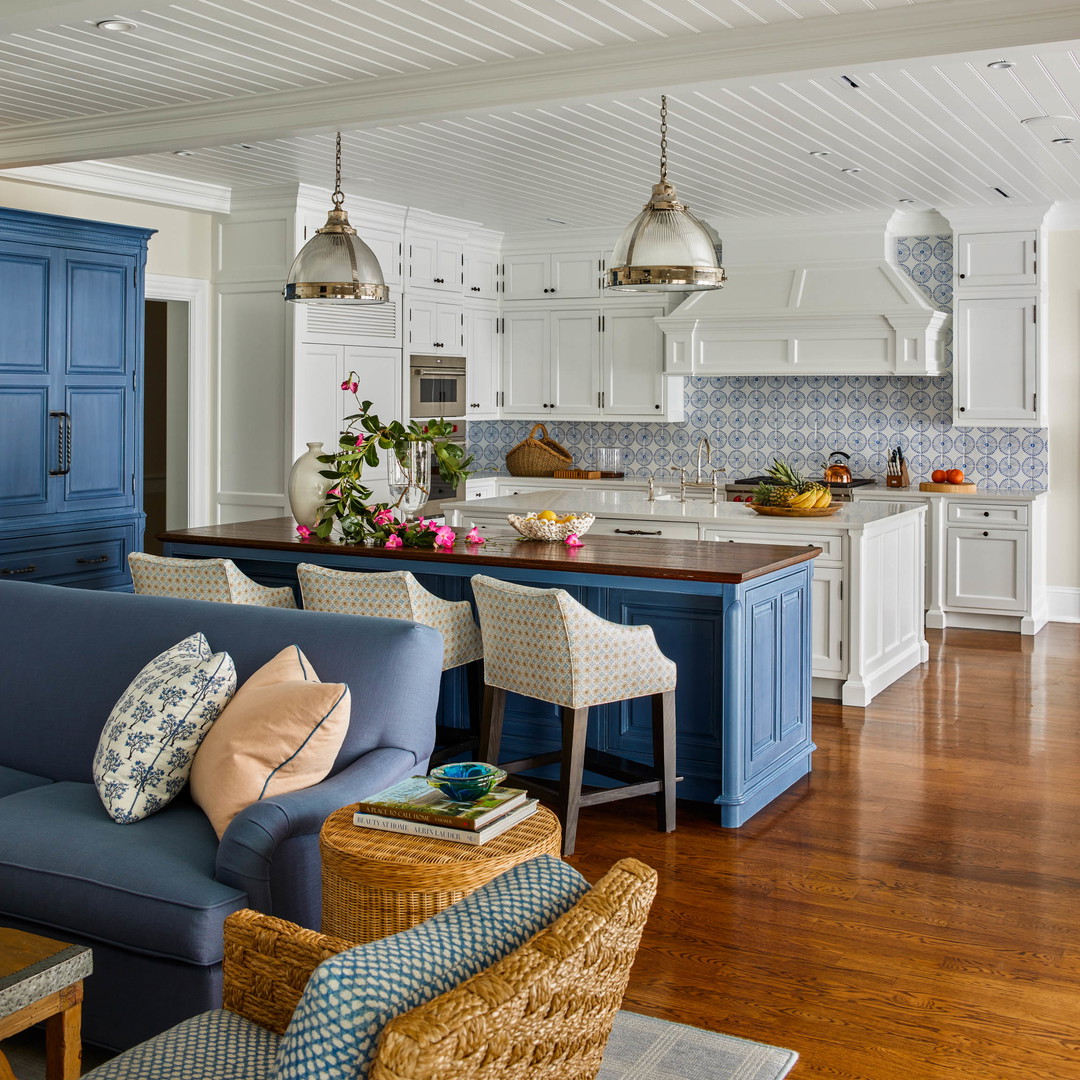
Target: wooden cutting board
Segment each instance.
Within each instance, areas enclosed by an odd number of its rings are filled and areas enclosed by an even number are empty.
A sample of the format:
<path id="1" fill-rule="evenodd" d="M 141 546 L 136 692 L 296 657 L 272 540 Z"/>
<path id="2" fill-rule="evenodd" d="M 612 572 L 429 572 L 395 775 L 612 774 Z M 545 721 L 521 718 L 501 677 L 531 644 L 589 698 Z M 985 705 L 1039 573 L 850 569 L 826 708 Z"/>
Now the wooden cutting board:
<path id="1" fill-rule="evenodd" d="M 920 491 L 954 493 L 975 493 L 977 490 L 977 484 L 970 482 L 965 482 L 958 484 L 941 483 L 931 482 L 921 482 L 919 486 Z"/>
<path id="2" fill-rule="evenodd" d="M 553 474 L 554 478 L 584 480 L 600 479 L 601 475 L 600 471 L 596 470 L 568 469 L 556 469 Z"/>

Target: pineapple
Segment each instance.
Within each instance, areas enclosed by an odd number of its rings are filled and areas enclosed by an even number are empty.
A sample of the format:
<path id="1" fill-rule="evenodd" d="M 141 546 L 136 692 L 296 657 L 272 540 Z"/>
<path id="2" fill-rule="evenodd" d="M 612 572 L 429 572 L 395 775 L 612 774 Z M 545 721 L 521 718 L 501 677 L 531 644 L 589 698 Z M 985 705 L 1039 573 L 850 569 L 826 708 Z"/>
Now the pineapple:
<path id="1" fill-rule="evenodd" d="M 817 482 L 807 480 L 782 458 L 775 457 L 767 473 L 777 483 L 766 485 L 760 485 L 759 490 L 767 487 L 772 489 L 772 493 L 768 500 L 755 496 L 756 500 L 763 505 L 785 506 L 797 509 L 807 509 L 827 506 L 831 501 L 831 492 L 827 486 Z"/>

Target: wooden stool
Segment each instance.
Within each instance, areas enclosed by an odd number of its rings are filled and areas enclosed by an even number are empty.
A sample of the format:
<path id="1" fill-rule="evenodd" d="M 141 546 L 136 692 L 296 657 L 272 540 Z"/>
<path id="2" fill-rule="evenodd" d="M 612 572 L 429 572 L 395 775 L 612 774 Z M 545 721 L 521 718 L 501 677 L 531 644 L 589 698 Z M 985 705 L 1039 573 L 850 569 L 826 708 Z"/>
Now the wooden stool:
<path id="1" fill-rule="evenodd" d="M 335 811 L 326 820 L 319 835 L 322 864 L 322 933 L 362 944 L 414 926 L 461 899 L 511 867 L 542 854 L 559 855 L 561 840 L 558 818 L 543 807 L 516 826 L 478 846 L 426 837 L 361 828 L 353 825 L 354 804 Z"/>
<path id="2" fill-rule="evenodd" d="M 659 652 L 651 626 L 626 626 L 603 620 L 575 601 L 565 590 L 530 588 L 480 575 L 471 578 L 485 649 L 485 692 L 480 741 L 480 757 L 515 774 L 559 762 L 561 774 L 557 785 L 517 774 L 515 779 L 520 785 L 556 796 L 563 833 L 563 855 L 573 853 L 580 807 L 656 792 L 659 830 L 667 832 L 675 829 L 676 752 L 675 709 L 676 664 Z M 589 707 L 644 696 L 652 697 L 653 768 L 585 747 Z M 562 750 L 503 763 L 498 760 L 507 690 L 562 707 Z M 620 781 L 620 786 L 582 790 L 585 769 Z"/>
<path id="3" fill-rule="evenodd" d="M 89 948 L 68 944 L 14 929 L 0 928 L 0 1041 L 43 1021 L 46 1029 L 46 1080 L 77 1080 L 81 1073 L 81 1003 L 83 999 L 83 979 L 92 972 L 92 954 Z M 6 1057 L 0 1051 L 0 1080 L 16 1080 Z"/>
<path id="4" fill-rule="evenodd" d="M 465 666 L 471 724 L 469 729 L 440 726 L 436 728 L 436 749 L 428 763 L 433 766 L 459 754 L 475 749 L 478 745 L 483 651 L 481 635 L 468 601 L 447 601 L 431 593 L 408 571 L 369 573 L 335 570 L 302 562 L 297 568 L 304 609 L 407 620 L 430 626 L 440 631 L 444 644 L 443 672 Z"/>

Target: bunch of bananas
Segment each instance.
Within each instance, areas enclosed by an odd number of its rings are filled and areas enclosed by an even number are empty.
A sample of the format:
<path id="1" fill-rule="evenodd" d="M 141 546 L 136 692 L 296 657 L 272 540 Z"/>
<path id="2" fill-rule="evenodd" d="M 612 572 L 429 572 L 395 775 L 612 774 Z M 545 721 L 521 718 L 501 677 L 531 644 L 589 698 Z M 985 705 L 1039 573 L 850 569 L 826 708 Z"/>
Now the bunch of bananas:
<path id="1" fill-rule="evenodd" d="M 758 505 L 807 510 L 828 507 L 832 501 L 832 495 L 828 486 L 814 481 L 808 481 L 783 459 L 776 457 L 768 470 L 768 474 L 776 483 L 760 483 L 754 493 L 754 500 Z"/>

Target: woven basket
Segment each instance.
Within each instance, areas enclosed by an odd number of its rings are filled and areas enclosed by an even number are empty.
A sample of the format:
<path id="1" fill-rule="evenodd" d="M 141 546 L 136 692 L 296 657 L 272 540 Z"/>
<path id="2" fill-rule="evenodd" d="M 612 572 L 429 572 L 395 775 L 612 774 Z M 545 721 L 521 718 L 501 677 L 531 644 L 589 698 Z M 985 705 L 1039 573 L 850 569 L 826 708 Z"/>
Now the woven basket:
<path id="1" fill-rule="evenodd" d="M 527 438 L 508 451 L 506 457 L 507 468 L 511 475 L 527 477 L 552 477 L 556 468 L 563 468 L 574 463 L 571 454 L 557 442 L 549 437 L 546 427 L 541 423 L 536 423 Z M 541 438 L 535 438 L 537 431 L 542 433 Z"/>

